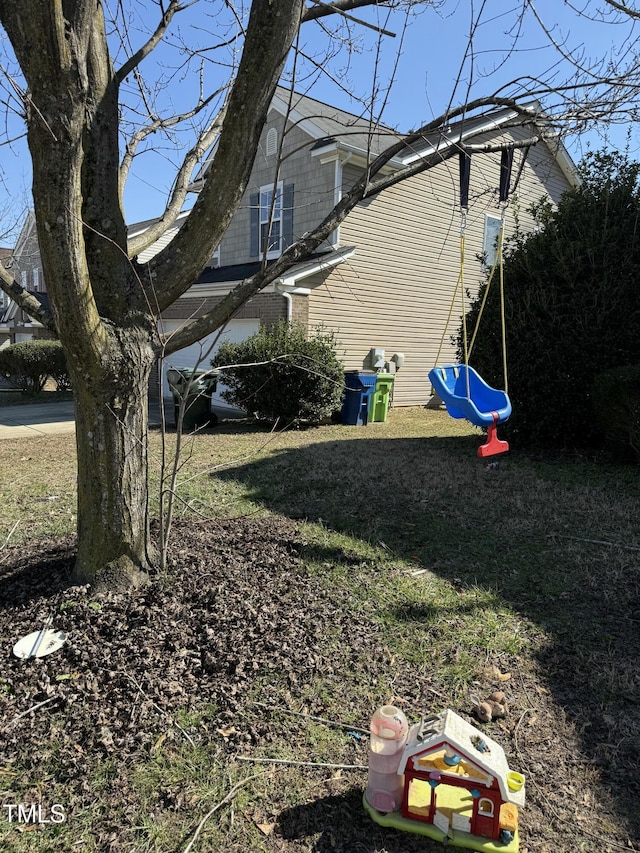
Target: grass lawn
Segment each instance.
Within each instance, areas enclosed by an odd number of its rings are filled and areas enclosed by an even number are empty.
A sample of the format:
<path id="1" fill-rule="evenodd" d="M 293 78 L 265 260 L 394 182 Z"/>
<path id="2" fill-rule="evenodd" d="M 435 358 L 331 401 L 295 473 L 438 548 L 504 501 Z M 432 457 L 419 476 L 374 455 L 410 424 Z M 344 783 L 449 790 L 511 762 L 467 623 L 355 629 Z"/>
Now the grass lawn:
<path id="1" fill-rule="evenodd" d="M 640 849 L 640 668 L 640 470 L 572 460 L 532 459 L 512 451 L 492 470 L 474 456 L 480 433 L 438 411 L 393 410 L 388 421 L 363 428 L 332 426 L 274 434 L 249 425 L 223 426 L 189 441 L 180 477 L 172 573 L 157 580 L 166 625 L 141 617 L 141 596 L 93 599 L 89 590 L 58 590 L 65 603 L 58 622 L 70 635 L 64 650 L 38 662 L 15 662 L 9 651 L 29 623 L 46 615 L 46 598 L 0 599 L 5 649 L 0 662 L 0 703 L 5 721 L 0 737 L 1 806 L 0 849 L 7 851 L 244 851 L 409 853 L 442 850 L 441 844 L 374 825 L 360 806 L 366 770 L 251 763 L 255 757 L 340 765 L 367 765 L 367 740 L 359 732 L 380 702 L 399 703 L 410 720 L 449 707 L 472 720 L 473 702 L 498 688 L 506 692 L 510 713 L 484 729 L 504 746 L 512 768 L 527 775 L 527 804 L 520 817 L 521 852 L 562 853 Z M 42 541 L 43 552 L 74 531 L 74 435 L 0 441 L 0 572 L 15 566 L 27 544 Z M 82 657 L 82 624 L 91 640 L 97 620 L 127 629 L 99 634 L 106 653 L 125 657 L 134 638 L 149 636 L 147 671 L 128 669 L 126 678 L 138 686 L 125 722 L 132 732 L 146 704 L 149 721 L 137 746 L 115 751 L 104 734 L 101 754 L 64 736 L 82 702 L 97 715 L 110 686 L 124 694 L 123 665 L 98 668 Z M 216 618 L 207 629 L 218 661 L 192 672 L 183 661 L 179 686 L 152 694 L 152 677 L 176 651 L 167 629 L 197 631 L 207 620 L 208 607 Z M 7 821 L 7 804 L 40 802 L 65 805 L 66 821 L 28 827 Z M 74 749 L 91 755 L 80 781 L 67 772 Z M 55 690 L 66 700 L 16 718 Z M 38 749 L 20 750 L 20 734 L 38 730 Z M 151 433 L 150 446 L 157 484 L 160 434 Z M 201 566 L 193 556 L 204 534 Z M 188 563 L 199 582 L 189 588 Z M 238 650 L 255 648 L 254 662 Z M 145 636 L 141 624 L 157 626 Z"/>

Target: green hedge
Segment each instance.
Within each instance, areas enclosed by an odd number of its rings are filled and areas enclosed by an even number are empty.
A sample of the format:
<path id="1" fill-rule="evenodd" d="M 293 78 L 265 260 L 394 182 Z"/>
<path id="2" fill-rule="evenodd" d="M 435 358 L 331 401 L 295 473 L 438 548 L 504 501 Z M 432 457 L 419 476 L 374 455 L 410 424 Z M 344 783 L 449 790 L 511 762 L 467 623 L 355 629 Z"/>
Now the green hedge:
<path id="1" fill-rule="evenodd" d="M 307 340 L 305 327 L 281 322 L 270 327 L 262 327 L 257 333 L 241 343 L 222 343 L 211 363 L 214 368 L 225 367 L 220 379 L 229 388 L 221 395 L 229 402 L 253 414 L 258 418 L 287 425 L 303 422 L 317 423 L 340 407 L 344 384 L 344 369 L 336 353 L 336 342 L 334 334 L 319 330 Z"/>
<path id="2" fill-rule="evenodd" d="M 640 335 L 640 193 L 638 188 L 639 164 L 616 152 L 590 153 L 579 166 L 580 185 L 564 194 L 556 211 L 545 201 L 531 209 L 538 226 L 537 234 L 517 234 L 507 247 L 504 265 L 509 392 L 514 411 L 502 430 L 515 447 L 566 449 L 597 447 L 602 435 L 594 416 L 591 399 L 594 377 L 604 370 L 636 362 Z M 471 363 L 490 385 L 503 388 L 500 328 L 499 289 L 496 281 L 491 288 Z M 473 330 L 486 283 L 467 316 L 468 327 Z"/>
<path id="3" fill-rule="evenodd" d="M 32 394 L 39 394 L 43 389 L 48 377 L 54 378 L 59 390 L 66 390 L 70 387 L 69 376 L 65 356 L 59 341 L 47 340 L 34 340 L 15 344 L 0 350 L 0 372 L 15 387 Z"/>
<path id="4" fill-rule="evenodd" d="M 640 462 L 640 364 L 610 369 L 599 373 L 595 378 L 592 390 L 593 407 L 597 425 L 604 435 L 608 446 L 618 461 L 627 461 Z"/>

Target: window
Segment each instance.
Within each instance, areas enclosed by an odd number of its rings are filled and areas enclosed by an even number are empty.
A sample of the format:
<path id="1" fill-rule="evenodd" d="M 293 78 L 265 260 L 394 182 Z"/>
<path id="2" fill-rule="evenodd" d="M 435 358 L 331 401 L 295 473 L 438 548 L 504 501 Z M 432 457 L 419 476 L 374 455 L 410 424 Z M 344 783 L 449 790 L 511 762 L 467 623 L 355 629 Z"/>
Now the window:
<path id="1" fill-rule="evenodd" d="M 213 268 L 217 268 L 221 266 L 220 260 L 221 256 L 220 255 L 220 244 L 218 244 L 211 257 L 208 265 Z"/>
<path id="2" fill-rule="evenodd" d="M 38 290 L 39 292 L 39 270 L 38 268 L 34 268 L 32 272 L 33 278 L 33 290 L 37 292 Z"/>
<path id="3" fill-rule="evenodd" d="M 281 253 L 282 213 L 282 182 L 278 182 L 275 192 L 273 187 L 261 187 L 260 192 L 260 255 L 266 253 L 268 257 L 276 257 Z"/>
<path id="4" fill-rule="evenodd" d="M 484 232 L 483 251 L 485 259 L 485 264 L 488 268 L 492 267 L 495 261 L 497 252 L 497 243 L 501 222 L 501 218 L 490 215 L 486 215 Z"/>
<path id="5" fill-rule="evenodd" d="M 484 816 L 493 817 L 494 813 L 494 804 L 491 799 L 485 798 L 480 798 L 478 805 L 478 813 Z"/>
<path id="6" fill-rule="evenodd" d="M 21 284 L 23 288 L 27 288 L 27 273 L 25 270 L 21 271 Z"/>
<path id="7" fill-rule="evenodd" d="M 266 185 L 261 187 L 259 192 L 250 195 L 250 257 L 261 257 L 265 256 L 269 259 L 278 257 L 293 241 L 293 184 L 286 185 L 281 181 L 276 185 Z"/>

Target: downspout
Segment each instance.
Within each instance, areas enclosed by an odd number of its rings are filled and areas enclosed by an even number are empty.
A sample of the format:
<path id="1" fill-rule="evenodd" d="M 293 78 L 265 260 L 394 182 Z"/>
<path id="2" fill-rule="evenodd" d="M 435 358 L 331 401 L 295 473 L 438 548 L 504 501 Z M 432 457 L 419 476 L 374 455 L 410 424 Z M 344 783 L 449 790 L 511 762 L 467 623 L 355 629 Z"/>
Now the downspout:
<path id="1" fill-rule="evenodd" d="M 288 325 L 291 325 L 292 319 L 292 312 L 293 306 L 291 293 L 287 289 L 282 279 L 275 280 L 274 287 L 275 291 L 285 298 L 287 304 L 286 311 L 286 321 Z"/>
<path id="2" fill-rule="evenodd" d="M 297 295 L 310 296 L 311 290 L 307 288 L 297 287 L 294 283 L 286 282 L 284 279 L 280 278 L 274 282 L 274 290 L 286 299 L 287 305 L 286 320 L 289 325 L 292 321 L 292 310 L 293 308 L 292 295 Z"/>

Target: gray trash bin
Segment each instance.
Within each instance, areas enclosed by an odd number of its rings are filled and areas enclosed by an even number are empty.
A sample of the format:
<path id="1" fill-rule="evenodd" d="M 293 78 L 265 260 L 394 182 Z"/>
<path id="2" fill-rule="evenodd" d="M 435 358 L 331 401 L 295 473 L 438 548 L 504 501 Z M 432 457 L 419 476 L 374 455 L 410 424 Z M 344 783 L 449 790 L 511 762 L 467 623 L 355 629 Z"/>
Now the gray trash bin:
<path id="1" fill-rule="evenodd" d="M 217 416 L 211 412 L 211 395 L 215 392 L 217 385 L 218 373 L 209 371 L 186 368 L 170 368 L 167 372 L 167 379 L 174 398 L 174 414 L 176 426 L 178 422 L 180 402 L 185 398 L 184 412 L 182 426 L 184 430 L 192 431 L 196 429 L 214 426 L 219 422 Z"/>

